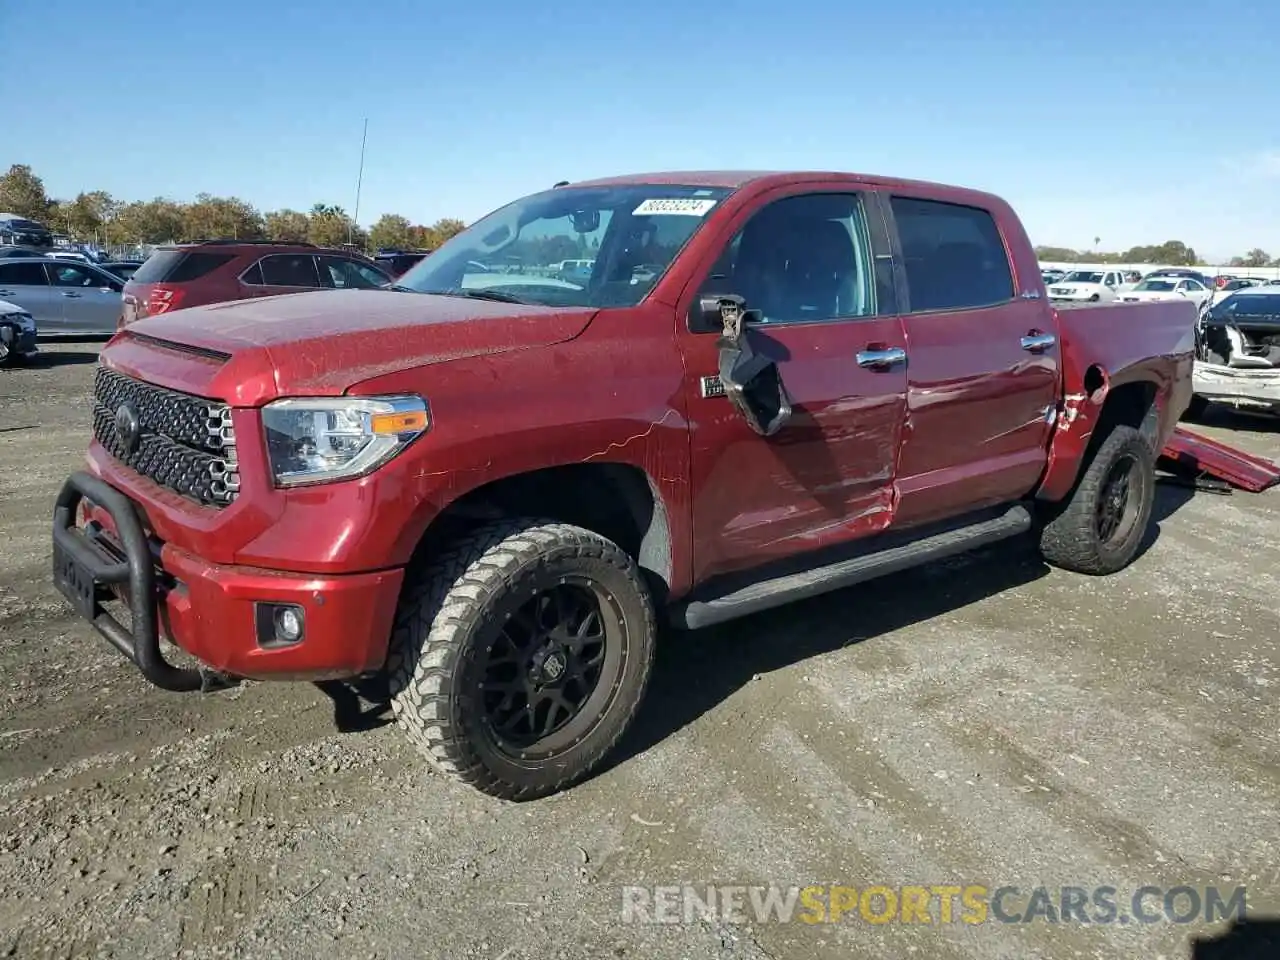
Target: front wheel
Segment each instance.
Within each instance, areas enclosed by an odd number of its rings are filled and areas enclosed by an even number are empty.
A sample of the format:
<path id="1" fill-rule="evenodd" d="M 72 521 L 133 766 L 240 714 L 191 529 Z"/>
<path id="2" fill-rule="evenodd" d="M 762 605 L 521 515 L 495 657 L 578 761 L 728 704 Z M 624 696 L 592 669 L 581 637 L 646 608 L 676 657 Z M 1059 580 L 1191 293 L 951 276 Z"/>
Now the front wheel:
<path id="1" fill-rule="evenodd" d="M 1052 506 L 1040 532 L 1040 549 L 1044 558 L 1055 566 L 1083 574 L 1102 575 L 1114 573 L 1129 565 L 1137 554 L 1150 523 L 1155 493 L 1155 454 L 1138 430 L 1128 426 L 1116 426 L 1102 443 L 1073 491 L 1065 501 Z"/>
<path id="2" fill-rule="evenodd" d="M 586 776 L 608 753 L 628 727 L 643 697 L 653 661 L 656 625 L 650 594 L 634 561 L 614 543 L 584 528 L 547 520 L 515 519 L 484 525 L 409 577 L 394 626 L 388 663 L 393 708 L 399 722 L 437 770 L 493 796 L 520 801 L 553 793 Z"/>

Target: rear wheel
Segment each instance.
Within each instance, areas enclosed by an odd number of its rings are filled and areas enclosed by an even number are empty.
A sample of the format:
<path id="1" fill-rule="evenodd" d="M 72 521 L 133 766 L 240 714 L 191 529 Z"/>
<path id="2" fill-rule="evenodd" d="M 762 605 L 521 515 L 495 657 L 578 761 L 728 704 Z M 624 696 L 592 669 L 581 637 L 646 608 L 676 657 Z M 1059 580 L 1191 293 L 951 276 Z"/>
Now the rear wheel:
<path id="1" fill-rule="evenodd" d="M 1070 496 L 1063 502 L 1052 507 L 1041 529 L 1040 548 L 1045 559 L 1056 566 L 1084 574 L 1103 575 L 1117 572 L 1131 563 L 1140 548 L 1150 522 L 1155 492 L 1155 456 L 1150 446 L 1137 429 L 1117 425 L 1102 443 Z"/>
<path id="2" fill-rule="evenodd" d="M 606 755 L 629 725 L 645 692 L 652 663 L 656 630 L 650 595 L 634 561 L 614 543 L 586 529 L 552 521 L 525 519 L 492 523 L 472 532 L 411 577 L 398 612 L 388 664 L 393 707 L 400 724 L 438 771 L 500 798 L 525 800 L 555 792 L 586 776 Z"/>

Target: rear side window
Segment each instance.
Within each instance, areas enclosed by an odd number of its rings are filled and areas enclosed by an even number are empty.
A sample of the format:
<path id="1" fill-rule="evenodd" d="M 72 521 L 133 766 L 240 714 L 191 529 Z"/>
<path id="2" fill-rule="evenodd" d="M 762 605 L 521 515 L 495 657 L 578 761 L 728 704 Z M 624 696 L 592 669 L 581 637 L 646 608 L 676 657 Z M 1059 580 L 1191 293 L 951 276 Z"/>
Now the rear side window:
<path id="1" fill-rule="evenodd" d="M 891 205 L 901 244 L 912 312 L 967 309 L 1001 304 L 1013 299 L 1013 281 L 1006 250 L 993 217 L 984 209 L 942 202 L 893 196 Z"/>
<path id="2" fill-rule="evenodd" d="M 314 255 L 306 254 L 278 254 L 264 257 L 252 268 L 243 275 L 242 279 L 246 284 L 256 285 L 317 288 L 321 285 Z"/>
<path id="3" fill-rule="evenodd" d="M 6 284 L 43 286 L 49 284 L 42 265 L 38 263 L 0 263 L 0 285 Z"/>
<path id="4" fill-rule="evenodd" d="M 153 253 L 132 276 L 132 280 L 141 283 L 179 283 L 193 281 L 232 261 L 235 255 L 224 253 L 196 252 L 180 250 L 166 250 Z"/>

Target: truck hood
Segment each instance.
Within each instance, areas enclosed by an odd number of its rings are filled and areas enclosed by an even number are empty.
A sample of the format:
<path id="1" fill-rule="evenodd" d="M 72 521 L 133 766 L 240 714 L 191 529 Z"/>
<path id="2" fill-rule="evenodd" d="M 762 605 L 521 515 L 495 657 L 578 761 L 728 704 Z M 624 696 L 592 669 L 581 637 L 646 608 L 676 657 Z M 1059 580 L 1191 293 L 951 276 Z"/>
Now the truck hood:
<path id="1" fill-rule="evenodd" d="M 364 380 L 402 370 L 450 360 L 552 345 L 577 337 L 591 321 L 595 308 L 558 308 L 378 289 L 319 291 L 194 307 L 141 319 L 118 334 L 103 351 L 103 362 L 121 371 L 170 388 L 227 400 L 237 406 L 256 406 L 282 396 L 336 395 Z"/>

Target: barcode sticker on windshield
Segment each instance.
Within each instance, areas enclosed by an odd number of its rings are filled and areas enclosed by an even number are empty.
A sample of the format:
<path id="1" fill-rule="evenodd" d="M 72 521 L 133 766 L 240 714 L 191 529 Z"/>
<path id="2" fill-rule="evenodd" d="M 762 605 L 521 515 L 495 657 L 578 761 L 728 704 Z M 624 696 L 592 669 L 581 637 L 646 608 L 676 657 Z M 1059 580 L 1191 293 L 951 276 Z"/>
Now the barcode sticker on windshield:
<path id="1" fill-rule="evenodd" d="M 704 216 L 715 206 L 717 201 L 713 199 L 681 198 L 650 198 L 642 202 L 633 212 L 633 216 L 667 215 Z"/>

